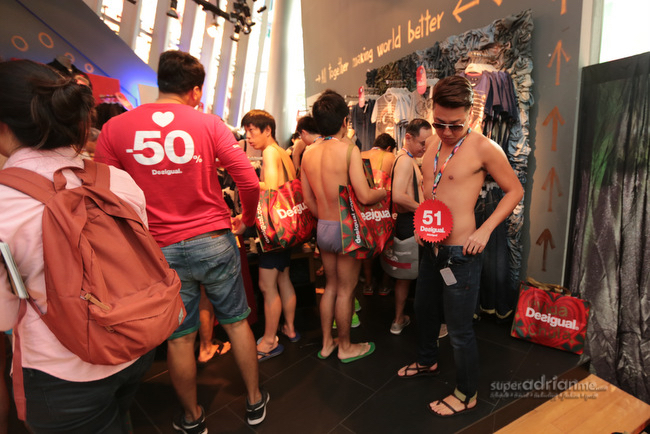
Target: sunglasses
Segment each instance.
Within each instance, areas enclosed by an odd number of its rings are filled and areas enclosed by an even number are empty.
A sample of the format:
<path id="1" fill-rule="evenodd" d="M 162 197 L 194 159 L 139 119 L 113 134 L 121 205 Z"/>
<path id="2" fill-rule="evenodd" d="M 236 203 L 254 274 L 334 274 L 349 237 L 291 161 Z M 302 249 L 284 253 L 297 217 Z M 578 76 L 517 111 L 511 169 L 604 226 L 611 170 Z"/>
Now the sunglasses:
<path id="1" fill-rule="evenodd" d="M 455 124 L 435 123 L 435 122 L 431 125 L 437 130 L 443 130 L 447 128 L 449 128 L 451 132 L 455 133 L 459 132 L 464 128 L 465 124 L 466 123 L 460 124 Z"/>

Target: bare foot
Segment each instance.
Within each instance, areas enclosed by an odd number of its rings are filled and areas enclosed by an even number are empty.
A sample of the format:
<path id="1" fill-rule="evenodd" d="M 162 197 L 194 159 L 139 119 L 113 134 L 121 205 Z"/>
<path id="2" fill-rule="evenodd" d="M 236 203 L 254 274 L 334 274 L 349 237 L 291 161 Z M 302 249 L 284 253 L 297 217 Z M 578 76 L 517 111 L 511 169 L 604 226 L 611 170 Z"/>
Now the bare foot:
<path id="1" fill-rule="evenodd" d="M 318 352 L 318 357 L 322 359 L 326 359 L 335 351 L 338 346 L 338 339 L 336 338 L 337 339 L 333 339 L 331 345 L 325 346 L 327 345 L 323 345 L 323 347 L 319 353 Z"/>
<path id="2" fill-rule="evenodd" d="M 198 359 L 197 359 L 199 363 L 206 363 L 212 359 L 216 355 L 222 355 L 226 353 L 230 350 L 231 346 L 230 341 L 223 342 L 214 338 L 206 347 L 201 346 L 199 353 Z"/>
<path id="3" fill-rule="evenodd" d="M 339 346 L 338 354 L 338 358 L 342 360 L 348 359 L 360 356 L 366 353 L 371 350 L 371 344 L 368 342 L 364 342 L 366 343 L 351 344 L 349 348 L 344 352 Z"/>
<path id="4" fill-rule="evenodd" d="M 407 378 L 426 375 L 434 375 L 438 373 L 438 367 L 437 363 L 431 366 L 420 365 L 419 363 L 415 362 L 401 368 L 398 372 L 398 377 Z"/>
<path id="5" fill-rule="evenodd" d="M 282 325 L 280 330 L 282 334 L 283 334 L 288 338 L 291 340 L 296 338 L 296 332 L 294 327 L 289 327 L 286 323 Z"/>
<path id="6" fill-rule="evenodd" d="M 257 349 L 258 353 L 269 353 L 273 350 L 278 346 L 278 339 L 276 335 L 275 338 L 270 342 L 266 341 L 263 337 L 258 340 L 257 345 Z"/>
<path id="7" fill-rule="evenodd" d="M 446 397 L 442 400 L 434 401 L 429 404 L 430 410 L 437 415 L 442 416 L 452 416 L 473 409 L 477 404 L 477 400 L 475 399 L 466 404 L 453 394 Z"/>

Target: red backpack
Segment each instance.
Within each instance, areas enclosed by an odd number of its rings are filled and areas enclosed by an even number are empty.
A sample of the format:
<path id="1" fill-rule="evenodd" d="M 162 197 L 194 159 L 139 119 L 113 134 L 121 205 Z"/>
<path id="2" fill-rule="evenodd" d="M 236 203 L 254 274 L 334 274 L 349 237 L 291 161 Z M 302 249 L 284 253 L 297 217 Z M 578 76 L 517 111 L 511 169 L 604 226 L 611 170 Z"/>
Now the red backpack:
<path id="1" fill-rule="evenodd" d="M 82 186 L 66 189 L 66 180 L 60 169 L 54 175 L 54 183 L 34 172 L 19 168 L 8 168 L 0 171 L 0 183 L 22 192 L 45 204 L 43 215 L 43 238 L 44 270 L 47 299 L 47 313 L 43 315 L 32 299 L 28 300 L 49 328 L 64 346 L 83 360 L 93 364 L 114 365 L 130 361 L 146 353 L 166 340 L 182 322 L 185 316 L 185 311 L 180 295 L 181 283 L 175 271 L 170 268 L 161 250 L 133 208 L 109 190 L 110 174 L 108 165 L 85 160 L 85 169 L 71 168 L 82 181 Z"/>

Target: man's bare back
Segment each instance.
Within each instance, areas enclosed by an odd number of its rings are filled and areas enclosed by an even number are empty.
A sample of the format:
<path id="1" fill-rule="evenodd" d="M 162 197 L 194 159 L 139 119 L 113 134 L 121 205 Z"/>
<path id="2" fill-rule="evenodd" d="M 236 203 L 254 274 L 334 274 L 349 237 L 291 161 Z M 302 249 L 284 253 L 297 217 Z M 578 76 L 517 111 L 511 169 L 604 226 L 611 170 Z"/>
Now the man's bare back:
<path id="1" fill-rule="evenodd" d="M 381 149 L 376 149 L 372 149 L 361 153 L 362 158 L 370 160 L 371 167 L 375 170 L 380 170 L 389 174 L 395 159 L 395 155 L 391 152 L 385 151 Z"/>
<path id="2" fill-rule="evenodd" d="M 358 199 L 365 204 L 370 204 L 382 199 L 385 195 L 385 190 L 371 190 L 367 184 L 363 170 L 360 152 L 356 146 L 351 147 L 350 163 L 348 171 L 347 155 L 349 148 L 349 144 L 336 138 L 326 140 L 320 140 L 311 145 L 304 153 L 301 169 L 303 182 L 303 191 L 307 205 L 312 210 L 317 210 L 316 215 L 318 219 L 338 221 L 340 213 L 339 208 L 339 186 L 352 185 Z"/>

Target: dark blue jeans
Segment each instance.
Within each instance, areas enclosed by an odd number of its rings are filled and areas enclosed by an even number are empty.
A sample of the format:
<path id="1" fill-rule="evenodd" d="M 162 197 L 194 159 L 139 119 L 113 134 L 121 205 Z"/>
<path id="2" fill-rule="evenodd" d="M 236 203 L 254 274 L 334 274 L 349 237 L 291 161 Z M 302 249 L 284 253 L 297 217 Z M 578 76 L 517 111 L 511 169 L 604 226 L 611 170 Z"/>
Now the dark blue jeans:
<path id="1" fill-rule="evenodd" d="M 125 434 L 131 431 L 128 412 L 142 378 L 152 364 L 155 353 L 155 349 L 141 357 L 133 364 L 112 376 L 99 380 L 87 382 L 73 382 L 60 379 L 35 369 L 23 368 L 24 384 L 26 400 L 26 422 L 35 433 L 98 434 Z"/>
<path id="2" fill-rule="evenodd" d="M 414 306 L 418 325 L 418 351 L 417 362 L 422 365 L 430 366 L 438 362 L 438 336 L 443 318 L 447 326 L 456 364 L 456 394 L 460 399 L 464 396 L 473 397 L 476 393 L 478 383 L 479 369 L 478 349 L 473 327 L 473 316 L 475 311 L 480 284 L 482 260 L 481 255 L 462 255 L 462 246 L 451 246 L 439 245 L 437 257 L 432 247 L 426 246 L 421 254 Z M 450 286 L 446 285 L 439 271 L 446 267 L 450 268 L 458 282 Z"/>

